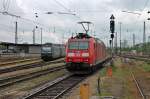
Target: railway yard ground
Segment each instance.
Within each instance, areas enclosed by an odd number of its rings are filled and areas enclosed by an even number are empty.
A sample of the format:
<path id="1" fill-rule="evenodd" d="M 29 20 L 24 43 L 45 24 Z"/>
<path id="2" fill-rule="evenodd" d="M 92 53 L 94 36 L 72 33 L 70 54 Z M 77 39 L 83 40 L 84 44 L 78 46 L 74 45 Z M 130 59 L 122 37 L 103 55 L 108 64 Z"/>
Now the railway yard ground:
<path id="1" fill-rule="evenodd" d="M 118 57 L 114 59 L 114 63 L 113 66 L 110 67 L 110 64 L 106 64 L 106 67 L 105 67 L 101 69 L 94 75 L 85 80 L 81 83 L 68 94 L 67 94 L 62 98 L 67 99 L 80 99 L 81 91 L 81 85 L 86 84 L 88 84 L 90 88 L 89 89 L 90 99 L 150 99 L 150 64 L 149 62 L 139 61 L 132 59 L 127 59 Z M 137 82 L 138 85 L 136 85 L 136 83 L 134 80 L 134 78 Z M 99 88 L 98 85 L 98 78 L 99 80 Z M 112 74 L 110 70 L 110 68 L 112 71 Z M 134 77 L 133 79 L 133 75 Z M 139 90 L 138 88 L 139 86 Z"/>
<path id="2" fill-rule="evenodd" d="M 150 0 L 75 0 L 4 0 L 0 0 L 0 75 L 0 99 L 150 99 L 150 27 Z"/>
<path id="3" fill-rule="evenodd" d="M 37 64 L 37 59 L 35 62 L 35 59 L 26 62 L 7 64 L 9 65 L 1 65 L 1 66 L 0 70 L 4 70 L 6 72 L 1 72 L 0 77 L 0 99 L 15 99 L 25 94 L 30 90 L 36 88 L 36 87 L 41 85 L 49 81 L 51 81 L 66 74 L 67 72 L 64 68 L 64 64 L 63 60 L 64 60 L 62 57 L 61 59 L 57 59 L 53 61 L 48 62 L 44 62 L 40 60 L 39 62 L 39 59 Z M 29 68 L 25 68 L 28 67 L 29 65 Z M 18 67 L 20 68 L 15 68 Z M 22 67 L 24 68 L 21 68 Z"/>
<path id="4" fill-rule="evenodd" d="M 59 93 L 64 91 L 66 93 L 62 96 L 58 98 L 65 99 L 80 99 L 80 96 L 82 92 L 80 87 L 86 84 L 89 87 L 85 90 L 88 90 L 89 99 L 150 99 L 150 62 L 148 61 L 143 61 L 134 59 L 130 59 L 121 57 L 116 57 L 113 61 L 113 65 L 109 63 L 105 64 L 103 67 L 93 74 L 82 78 L 81 77 L 80 75 L 76 77 L 69 77 L 70 80 L 61 82 L 60 83 L 61 86 L 59 86 L 59 83 L 52 87 L 48 87 L 48 95 L 54 95 L 54 91 L 56 95 L 55 97 L 60 95 Z M 5 66 L 1 65 L 0 69 L 6 68 L 6 72 L 0 74 L 0 99 L 30 99 L 30 97 L 28 98 L 24 98 L 35 91 L 40 90 L 44 87 L 42 86 L 48 86 L 45 84 L 55 84 L 52 82 L 58 79 L 62 79 L 64 76 L 68 76 L 70 73 L 62 67 L 66 64 L 62 61 L 64 59 L 56 59 L 58 60 L 51 61 L 48 63 L 38 63 L 37 67 L 32 68 L 34 67 L 27 68 L 17 69 L 13 71 L 7 71 L 7 68 L 11 68 L 15 67 L 16 63 L 15 64 L 10 64 Z M 27 66 L 31 65 L 35 63 L 37 64 L 36 61 L 41 62 L 41 61 L 32 59 L 34 60 L 32 61 L 17 63 L 17 67 L 19 65 L 28 64 Z M 39 99 L 56 99 L 54 98 L 47 98 L 48 96 L 43 96 L 46 93 L 41 93 L 40 95 L 32 97 L 34 99 L 34 98 Z M 63 84 L 69 82 L 71 84 Z M 66 87 L 68 89 L 62 89 Z M 55 96 L 49 96 L 50 97 L 54 97 Z M 58 88 L 61 87 L 61 90 Z M 57 86 L 56 88 L 54 87 Z"/>

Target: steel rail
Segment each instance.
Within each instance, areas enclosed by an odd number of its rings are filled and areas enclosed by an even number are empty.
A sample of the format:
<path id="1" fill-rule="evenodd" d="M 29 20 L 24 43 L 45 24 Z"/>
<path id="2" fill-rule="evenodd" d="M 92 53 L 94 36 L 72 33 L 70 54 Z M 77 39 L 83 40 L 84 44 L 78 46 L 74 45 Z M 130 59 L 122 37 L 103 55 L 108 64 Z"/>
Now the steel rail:
<path id="1" fill-rule="evenodd" d="M 34 89 L 24 96 L 18 99 L 55 99 L 62 98 L 65 93 L 66 93 L 73 88 L 82 81 L 88 77 L 93 75 L 98 71 L 96 71 L 91 75 L 84 75 L 80 76 L 80 75 L 77 76 L 73 74 L 67 75 L 59 78 L 51 82 L 48 82 L 48 83 L 44 85 L 39 88 Z M 103 63 L 103 64 L 111 60 L 111 58 L 109 58 L 104 62 Z"/>
<path id="2" fill-rule="evenodd" d="M 146 99 L 146 98 L 142 89 L 140 86 L 139 82 L 137 80 L 134 75 L 132 71 L 130 71 L 132 77 L 135 83 L 137 88 L 138 88 L 138 90 L 142 98 L 142 99 Z"/>
<path id="3" fill-rule="evenodd" d="M 0 74 L 7 73 L 19 70 L 28 69 L 33 68 L 40 67 L 52 64 L 57 63 L 63 63 L 63 60 L 57 60 L 59 61 L 55 61 L 51 62 L 52 61 L 48 62 L 38 62 L 32 63 L 21 65 L 16 66 L 12 67 L 11 67 L 0 69 Z"/>
<path id="4" fill-rule="evenodd" d="M 56 79 L 55 81 L 49 82 L 49 85 L 43 88 L 41 88 L 38 90 L 37 90 L 34 92 L 28 95 L 23 98 L 20 99 L 35 99 L 33 98 L 40 99 L 46 98 L 49 99 L 57 99 L 61 97 L 62 97 L 63 93 L 64 94 L 75 86 L 79 83 L 86 78 L 86 76 L 84 77 L 79 77 L 79 76 L 77 77 L 72 74 L 71 74 L 69 75 L 68 75 L 64 77 L 61 78 L 63 79 L 58 79 L 58 80 Z"/>
<path id="5" fill-rule="evenodd" d="M 40 58 L 34 58 L 32 59 L 25 59 L 14 61 L 6 62 L 2 62 L 0 65 L 0 66 L 7 65 L 20 63 L 29 61 L 33 61 L 40 60 Z"/>
<path id="6" fill-rule="evenodd" d="M 0 86 L 0 89 L 6 87 L 7 87 L 16 83 L 17 83 L 28 80 L 41 76 L 54 72 L 60 70 L 65 69 L 65 65 L 61 66 L 60 66 L 49 68 L 44 70 L 31 73 L 23 75 L 16 76 L 12 77 L 9 77 L 4 79 L 0 79 L 0 84 L 1 82 Z"/>

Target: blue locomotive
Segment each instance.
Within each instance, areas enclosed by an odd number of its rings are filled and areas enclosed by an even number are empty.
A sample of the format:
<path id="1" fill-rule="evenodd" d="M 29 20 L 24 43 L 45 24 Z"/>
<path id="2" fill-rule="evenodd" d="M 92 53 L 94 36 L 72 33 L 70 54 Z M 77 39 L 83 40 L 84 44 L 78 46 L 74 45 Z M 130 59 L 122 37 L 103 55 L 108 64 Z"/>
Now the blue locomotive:
<path id="1" fill-rule="evenodd" d="M 61 44 L 60 44 L 46 43 L 42 45 L 41 54 L 41 59 L 45 60 L 43 61 L 48 61 L 58 58 L 65 57 L 65 45 Z"/>

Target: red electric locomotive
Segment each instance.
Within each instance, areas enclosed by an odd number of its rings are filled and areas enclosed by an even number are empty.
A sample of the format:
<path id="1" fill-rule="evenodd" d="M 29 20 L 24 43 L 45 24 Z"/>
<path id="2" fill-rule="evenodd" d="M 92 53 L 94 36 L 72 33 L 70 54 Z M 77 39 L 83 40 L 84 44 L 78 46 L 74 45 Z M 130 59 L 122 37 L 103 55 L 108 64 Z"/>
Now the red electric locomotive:
<path id="1" fill-rule="evenodd" d="M 72 72 L 82 72 L 83 74 L 84 70 L 86 73 L 87 71 L 89 72 L 93 72 L 94 69 L 96 69 L 97 65 L 103 62 L 107 59 L 106 50 L 106 48 L 103 42 L 100 40 L 96 38 L 90 36 L 86 33 L 80 33 L 74 37 L 71 37 L 68 41 L 66 45 L 66 57 L 65 62 L 66 60 L 66 66 L 67 70 L 71 71 Z"/>

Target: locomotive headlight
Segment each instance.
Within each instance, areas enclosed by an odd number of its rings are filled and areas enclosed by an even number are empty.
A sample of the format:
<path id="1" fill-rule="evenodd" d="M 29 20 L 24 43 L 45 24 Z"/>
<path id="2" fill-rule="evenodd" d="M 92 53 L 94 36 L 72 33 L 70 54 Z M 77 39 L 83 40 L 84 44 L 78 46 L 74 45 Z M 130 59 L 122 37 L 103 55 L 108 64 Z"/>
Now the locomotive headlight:
<path id="1" fill-rule="evenodd" d="M 72 57 L 75 56 L 74 53 L 68 53 L 68 57 Z"/>
<path id="2" fill-rule="evenodd" d="M 89 57 L 89 53 L 82 53 L 82 57 Z"/>

